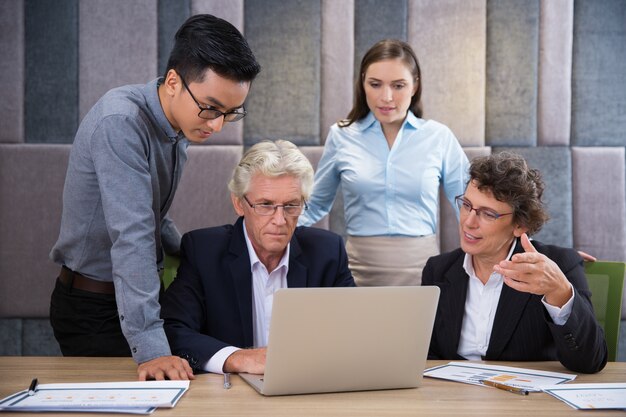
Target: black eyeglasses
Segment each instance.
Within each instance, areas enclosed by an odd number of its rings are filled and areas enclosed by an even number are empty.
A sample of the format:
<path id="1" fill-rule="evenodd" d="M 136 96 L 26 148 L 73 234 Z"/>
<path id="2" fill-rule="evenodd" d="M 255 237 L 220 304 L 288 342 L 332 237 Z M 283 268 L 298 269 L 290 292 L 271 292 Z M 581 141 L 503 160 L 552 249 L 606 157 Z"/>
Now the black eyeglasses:
<path id="1" fill-rule="evenodd" d="M 187 84 L 180 74 L 178 74 L 184 86 L 200 110 L 198 117 L 208 120 L 214 120 L 224 115 L 224 122 L 234 122 L 242 119 L 247 113 L 243 108 L 240 110 L 234 110 L 227 112 L 222 112 L 210 106 L 205 106 L 201 105 L 190 90 Z"/>
<path id="2" fill-rule="evenodd" d="M 462 196 L 458 196 L 454 198 L 461 213 L 467 214 L 471 213 L 472 210 L 476 212 L 476 216 L 477 216 L 479 220 L 490 223 L 495 221 L 501 217 L 504 216 L 513 214 L 513 212 L 509 213 L 498 213 L 490 209 L 486 208 L 477 209 L 473 207 L 470 201 L 466 199 Z"/>
<path id="3" fill-rule="evenodd" d="M 308 210 L 308 207 L 305 201 L 301 202 L 304 204 L 269 205 L 271 204 L 253 204 L 249 201 L 245 195 L 243 197 L 250 207 L 254 210 L 256 214 L 263 216 L 271 216 L 275 214 L 276 210 L 281 206 L 285 215 L 291 217 L 296 217 L 300 215 L 304 210 Z"/>

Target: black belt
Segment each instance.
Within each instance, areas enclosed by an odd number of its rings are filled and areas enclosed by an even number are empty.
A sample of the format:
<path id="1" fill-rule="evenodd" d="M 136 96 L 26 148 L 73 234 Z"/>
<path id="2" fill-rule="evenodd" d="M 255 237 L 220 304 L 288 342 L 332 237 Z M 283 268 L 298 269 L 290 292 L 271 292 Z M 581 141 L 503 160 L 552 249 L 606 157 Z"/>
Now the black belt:
<path id="1" fill-rule="evenodd" d="M 86 277 L 63 266 L 58 278 L 62 283 L 70 288 L 74 288 L 94 293 L 111 295 L 116 293 L 113 282 L 101 281 Z"/>

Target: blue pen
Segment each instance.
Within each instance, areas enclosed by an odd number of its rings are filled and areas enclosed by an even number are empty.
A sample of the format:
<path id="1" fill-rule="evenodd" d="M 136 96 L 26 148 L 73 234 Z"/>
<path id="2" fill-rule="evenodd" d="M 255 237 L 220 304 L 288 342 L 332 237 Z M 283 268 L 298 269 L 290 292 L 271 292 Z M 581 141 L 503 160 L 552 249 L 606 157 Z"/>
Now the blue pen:
<path id="1" fill-rule="evenodd" d="M 37 385 L 38 383 L 38 379 L 36 378 L 34 378 L 31 383 L 28 390 L 28 395 L 31 396 L 35 394 Z"/>

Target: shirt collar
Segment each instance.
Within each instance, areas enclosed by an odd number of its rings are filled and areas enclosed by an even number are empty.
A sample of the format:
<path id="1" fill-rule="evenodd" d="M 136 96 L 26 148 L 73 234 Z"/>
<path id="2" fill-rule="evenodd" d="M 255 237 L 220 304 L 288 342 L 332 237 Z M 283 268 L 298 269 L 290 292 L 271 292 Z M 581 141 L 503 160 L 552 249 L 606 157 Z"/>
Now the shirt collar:
<path id="1" fill-rule="evenodd" d="M 472 259 L 472 255 L 465 253 L 463 265 L 463 267 L 468 276 L 471 277 L 475 276 L 475 272 L 473 266 Z M 514 239 L 507 256 L 505 259 L 508 260 L 512 257 L 514 250 L 516 246 L 517 239 Z"/>
<path id="2" fill-rule="evenodd" d="M 247 247 L 249 255 L 251 270 L 253 270 L 257 264 L 265 267 L 261 262 L 257 255 L 255 250 L 249 238 L 245 225 L 245 217 L 242 226 Z M 288 271 L 288 263 L 290 251 L 290 243 L 288 243 L 287 247 L 280 261 L 275 270 L 277 270 L 283 267 Z M 269 275 L 272 271 L 267 271 Z"/>
<path id="3" fill-rule="evenodd" d="M 146 100 L 146 103 L 156 121 L 166 135 L 174 142 L 179 139 L 185 138 L 182 132 L 176 132 L 165 115 L 158 94 L 158 89 L 163 81 L 163 77 L 159 77 L 144 85 L 143 89 L 143 93 Z"/>
<path id="4" fill-rule="evenodd" d="M 362 131 L 368 130 L 378 122 L 374 115 L 371 111 L 363 118 L 354 123 L 356 128 Z M 419 129 L 423 124 L 424 120 L 418 118 L 409 110 L 406 118 L 402 126 L 402 130 L 408 125 L 415 129 Z"/>

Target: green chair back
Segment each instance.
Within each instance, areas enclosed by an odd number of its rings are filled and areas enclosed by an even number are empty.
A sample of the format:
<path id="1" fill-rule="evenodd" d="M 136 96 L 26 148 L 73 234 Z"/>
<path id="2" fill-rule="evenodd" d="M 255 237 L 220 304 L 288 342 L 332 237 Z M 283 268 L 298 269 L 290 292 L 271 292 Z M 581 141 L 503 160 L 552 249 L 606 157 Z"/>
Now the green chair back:
<path id="1" fill-rule="evenodd" d="M 161 279 L 163 283 L 163 288 L 167 289 L 168 287 L 173 281 L 176 276 L 178 267 L 180 263 L 179 257 L 166 254 L 164 260 L 164 268 Z"/>
<path id="2" fill-rule="evenodd" d="M 594 308 L 596 318 L 604 330 L 608 349 L 609 361 L 615 361 L 617 356 L 621 315 L 622 297 L 626 267 L 626 263 L 620 262 L 598 261 L 594 262 L 585 262 L 585 272 L 588 284 L 592 294 L 591 300 Z"/>

